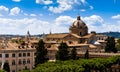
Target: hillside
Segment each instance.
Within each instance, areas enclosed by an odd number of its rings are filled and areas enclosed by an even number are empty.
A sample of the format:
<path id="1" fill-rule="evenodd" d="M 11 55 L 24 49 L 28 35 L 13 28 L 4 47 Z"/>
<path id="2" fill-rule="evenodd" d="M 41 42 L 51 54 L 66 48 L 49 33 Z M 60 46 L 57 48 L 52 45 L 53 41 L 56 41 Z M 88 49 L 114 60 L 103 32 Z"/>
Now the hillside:
<path id="1" fill-rule="evenodd" d="M 120 32 L 104 32 L 103 33 L 99 33 L 97 34 L 101 34 L 109 36 L 112 36 L 116 38 L 120 38 Z"/>

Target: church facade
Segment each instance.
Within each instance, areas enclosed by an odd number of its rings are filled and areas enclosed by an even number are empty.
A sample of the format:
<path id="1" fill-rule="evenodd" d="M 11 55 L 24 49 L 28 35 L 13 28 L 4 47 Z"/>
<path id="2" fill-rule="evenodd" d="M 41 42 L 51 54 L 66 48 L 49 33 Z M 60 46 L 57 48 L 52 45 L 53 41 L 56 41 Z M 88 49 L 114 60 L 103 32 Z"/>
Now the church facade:
<path id="1" fill-rule="evenodd" d="M 78 15 L 77 20 L 74 21 L 72 25 L 71 25 L 69 29 L 69 33 L 53 34 L 48 34 L 44 39 L 46 45 L 45 45 L 48 51 L 48 58 L 51 60 L 55 60 L 55 56 L 58 50 L 58 46 L 59 46 L 61 42 L 65 42 L 68 46 L 69 47 L 69 51 L 73 48 L 75 47 L 77 49 L 77 53 L 82 53 L 86 51 L 88 48 L 89 52 L 103 52 L 105 47 L 105 39 L 108 37 L 104 35 L 99 35 L 95 33 L 97 32 L 93 31 L 90 33 L 88 33 L 88 28 L 86 24 L 81 20 L 80 15 L 79 17 Z"/>

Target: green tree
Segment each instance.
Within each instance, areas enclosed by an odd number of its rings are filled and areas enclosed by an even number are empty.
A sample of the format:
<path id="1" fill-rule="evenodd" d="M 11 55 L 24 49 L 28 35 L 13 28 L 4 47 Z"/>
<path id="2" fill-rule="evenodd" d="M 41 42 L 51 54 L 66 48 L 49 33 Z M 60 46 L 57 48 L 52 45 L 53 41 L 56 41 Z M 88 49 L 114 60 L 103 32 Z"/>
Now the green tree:
<path id="1" fill-rule="evenodd" d="M 73 48 L 71 51 L 71 56 L 70 54 L 71 58 L 72 59 L 74 60 L 77 59 L 77 55 L 76 57 L 77 53 L 76 52 L 76 48 Z"/>
<path id="2" fill-rule="evenodd" d="M 85 53 L 85 54 L 84 58 L 87 59 L 89 59 L 89 53 L 88 48 Z"/>
<path id="3" fill-rule="evenodd" d="M 58 48 L 59 49 L 56 55 L 56 59 L 59 60 L 68 60 L 68 53 L 69 53 L 67 44 L 62 42 Z"/>
<path id="4" fill-rule="evenodd" d="M 45 43 L 44 44 L 43 40 L 39 40 L 38 45 L 36 49 L 36 53 L 35 62 L 35 67 L 39 64 L 41 64 L 45 62 L 46 61 L 47 51 L 47 50 L 44 45 Z"/>
<path id="5" fill-rule="evenodd" d="M 120 37 L 117 41 L 117 50 L 120 51 Z"/>
<path id="6" fill-rule="evenodd" d="M 10 70 L 9 63 L 7 62 L 5 62 L 3 66 L 3 70 L 8 71 L 6 72 L 10 72 Z"/>
<path id="7" fill-rule="evenodd" d="M 112 52 L 116 53 L 117 52 L 117 48 L 115 46 L 115 38 L 113 37 L 109 37 L 105 40 L 108 41 L 106 43 L 105 52 Z"/>

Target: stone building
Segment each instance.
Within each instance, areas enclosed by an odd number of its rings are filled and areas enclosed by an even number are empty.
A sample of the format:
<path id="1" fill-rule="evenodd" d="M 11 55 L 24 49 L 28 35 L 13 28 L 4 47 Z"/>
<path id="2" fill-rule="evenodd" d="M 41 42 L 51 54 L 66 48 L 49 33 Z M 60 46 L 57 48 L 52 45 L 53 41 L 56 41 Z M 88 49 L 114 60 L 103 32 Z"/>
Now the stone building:
<path id="1" fill-rule="evenodd" d="M 90 33 L 88 33 L 88 28 L 86 24 L 81 20 L 80 15 L 79 17 L 78 15 L 77 20 L 74 21 L 72 25 L 71 25 L 69 29 L 69 33 L 55 34 L 49 34 L 44 38 L 45 44 L 46 42 L 46 47 L 48 50 L 48 56 L 50 60 L 55 60 L 55 54 L 57 53 L 58 47 L 61 42 L 63 42 L 67 43 L 68 47 L 69 45 L 69 50 L 71 50 L 74 46 L 77 50 L 77 53 L 81 52 L 85 52 L 88 48 L 89 52 L 99 52 L 103 51 L 103 50 L 105 47 L 105 39 L 108 37 L 104 36 L 97 35 L 95 31 L 93 31 Z"/>

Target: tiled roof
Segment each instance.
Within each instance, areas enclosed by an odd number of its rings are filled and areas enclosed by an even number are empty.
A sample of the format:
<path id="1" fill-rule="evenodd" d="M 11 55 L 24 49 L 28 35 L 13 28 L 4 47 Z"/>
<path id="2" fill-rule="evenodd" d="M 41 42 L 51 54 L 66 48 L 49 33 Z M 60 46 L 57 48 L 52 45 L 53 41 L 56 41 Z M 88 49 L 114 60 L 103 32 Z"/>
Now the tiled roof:
<path id="1" fill-rule="evenodd" d="M 88 35 L 81 37 L 84 38 L 89 38 L 94 35 L 92 34 L 88 34 Z"/>
<path id="2" fill-rule="evenodd" d="M 89 44 L 68 44 L 68 46 L 89 46 Z"/>
<path id="3" fill-rule="evenodd" d="M 70 34 L 78 38 L 82 38 L 76 34 Z"/>
<path id="4" fill-rule="evenodd" d="M 69 34 L 50 34 L 45 37 L 47 38 L 63 38 Z"/>

